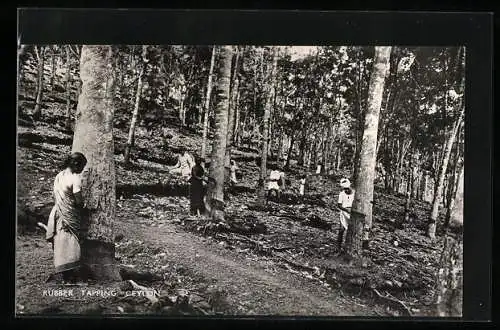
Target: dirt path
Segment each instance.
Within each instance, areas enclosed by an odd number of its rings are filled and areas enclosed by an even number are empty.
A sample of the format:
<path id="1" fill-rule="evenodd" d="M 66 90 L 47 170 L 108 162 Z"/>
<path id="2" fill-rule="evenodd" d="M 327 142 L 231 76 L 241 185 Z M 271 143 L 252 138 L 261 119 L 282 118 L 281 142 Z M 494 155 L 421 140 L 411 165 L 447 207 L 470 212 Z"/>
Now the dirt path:
<path id="1" fill-rule="evenodd" d="M 324 287 L 318 282 L 291 273 L 278 267 L 269 267 L 269 262 L 256 257 L 247 256 L 232 250 L 225 249 L 209 238 L 205 238 L 182 230 L 172 223 L 168 223 L 161 228 L 142 226 L 138 229 L 136 224 L 125 221 L 122 228 L 131 235 L 133 239 L 140 239 L 146 242 L 148 246 L 162 249 L 167 255 L 167 259 L 172 260 L 188 269 L 197 275 L 202 276 L 227 292 L 230 305 L 237 306 L 235 312 L 239 314 L 256 315 L 354 315 L 360 315 L 364 316 L 377 315 L 372 306 L 368 306 L 355 302 L 356 298 L 344 298 L 339 290 Z"/>

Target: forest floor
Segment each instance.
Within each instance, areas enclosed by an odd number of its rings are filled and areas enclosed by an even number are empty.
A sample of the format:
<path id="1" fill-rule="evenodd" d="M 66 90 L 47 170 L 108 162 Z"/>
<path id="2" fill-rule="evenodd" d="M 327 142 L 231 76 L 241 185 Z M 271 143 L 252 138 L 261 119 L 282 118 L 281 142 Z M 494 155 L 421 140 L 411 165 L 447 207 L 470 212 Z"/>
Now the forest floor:
<path id="1" fill-rule="evenodd" d="M 256 197 L 255 188 L 260 168 L 255 164 L 256 152 L 237 150 L 232 154 L 241 168 L 242 182 L 229 191 L 226 209 L 228 219 L 246 228 L 255 224 L 255 230 L 235 232 L 206 231 L 205 220 L 188 216 L 189 204 L 185 182 L 168 174 L 165 164 L 173 162 L 172 152 L 182 144 L 194 153 L 201 144 L 201 136 L 173 126 L 167 128 L 171 137 L 166 148 L 158 136 L 139 128 L 137 134 L 137 157 L 131 166 L 123 166 L 123 156 L 116 154 L 117 180 L 116 257 L 123 270 L 135 271 L 145 275 L 136 283 L 160 291 L 160 302 L 154 303 L 145 297 L 127 296 L 123 293 L 129 290 L 126 271 L 122 282 L 110 284 L 89 283 L 80 287 L 69 287 L 45 282 L 53 270 L 52 252 L 36 222 L 46 222 L 53 203 L 51 194 L 53 180 L 65 155 L 70 152 L 72 136 L 66 132 L 56 114 L 61 112 L 56 103 L 44 109 L 44 120 L 28 125 L 19 125 L 18 169 L 17 184 L 18 232 L 16 244 L 16 312 L 20 314 L 126 314 L 203 315 L 300 315 L 349 316 L 435 316 L 434 297 L 435 277 L 442 245 L 442 228 L 438 227 L 438 237 L 434 242 L 425 237 L 425 221 L 430 208 L 428 203 L 413 200 L 411 221 L 400 228 L 394 224 L 403 216 L 404 197 L 383 192 L 377 186 L 374 199 L 372 239 L 370 249 L 365 251 L 362 265 L 350 265 L 338 257 L 335 245 L 338 228 L 338 214 L 335 210 L 339 175 L 310 175 L 307 196 L 301 203 L 295 199 L 299 175 L 304 171 L 295 165 L 287 174 L 291 184 L 282 203 L 270 202 L 266 209 L 255 208 Z M 71 297 L 45 296 L 44 290 L 73 288 L 76 294 Z M 117 147 L 125 140 L 125 130 L 115 129 Z M 115 296 L 100 297 L 97 290 L 113 290 L 119 293 Z M 162 165 L 156 159 L 165 160 Z"/>

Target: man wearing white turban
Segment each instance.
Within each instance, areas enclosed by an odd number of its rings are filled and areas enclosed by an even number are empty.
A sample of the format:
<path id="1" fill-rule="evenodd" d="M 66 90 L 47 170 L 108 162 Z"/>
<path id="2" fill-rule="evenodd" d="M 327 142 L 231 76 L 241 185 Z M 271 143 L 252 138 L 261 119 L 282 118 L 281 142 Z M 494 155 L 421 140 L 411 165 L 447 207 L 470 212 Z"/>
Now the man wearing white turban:
<path id="1" fill-rule="evenodd" d="M 340 185 L 343 190 L 339 193 L 338 202 L 338 207 L 340 210 L 340 214 L 339 219 L 341 225 L 339 229 L 339 233 L 337 241 L 337 246 L 339 251 L 341 250 L 345 231 L 347 230 L 350 216 L 351 209 L 354 197 L 354 191 L 351 187 L 350 181 L 346 178 L 342 178 L 340 181 Z"/>

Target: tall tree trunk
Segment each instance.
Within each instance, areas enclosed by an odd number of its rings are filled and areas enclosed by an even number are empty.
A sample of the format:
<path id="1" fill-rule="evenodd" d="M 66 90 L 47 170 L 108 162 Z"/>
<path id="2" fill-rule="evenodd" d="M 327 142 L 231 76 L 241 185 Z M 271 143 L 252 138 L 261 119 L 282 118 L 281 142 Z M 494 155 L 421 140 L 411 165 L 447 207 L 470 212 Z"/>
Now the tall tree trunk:
<path id="1" fill-rule="evenodd" d="M 326 137 L 323 141 L 322 153 L 323 155 L 322 164 L 324 173 L 328 173 L 330 169 L 330 162 L 331 154 L 330 156 L 331 151 L 330 146 L 330 141 L 333 139 L 331 138 L 332 132 L 332 121 L 330 118 L 330 122 L 326 129 Z"/>
<path id="2" fill-rule="evenodd" d="M 206 198 L 206 206 L 208 214 L 214 221 L 224 221 L 224 165 L 226 146 L 228 119 L 229 102 L 231 67 L 232 51 L 232 46 L 220 46 L 220 53 L 221 63 L 218 69 L 217 96 L 217 101 L 215 119 L 215 130 L 211 158 L 209 176 L 209 183 Z"/>
<path id="3" fill-rule="evenodd" d="M 454 157 L 453 164 L 453 171 L 448 184 L 449 187 L 447 197 L 447 206 L 445 218 L 445 226 L 448 226 L 451 214 L 451 210 L 453 209 L 454 197 L 456 193 L 456 189 L 458 188 L 458 174 L 460 158 L 460 152 L 459 148 L 461 138 L 460 127 L 458 133 L 458 135 L 456 140 L 456 144 Z"/>
<path id="4" fill-rule="evenodd" d="M 356 181 L 359 174 L 360 164 L 361 151 L 362 141 L 362 135 L 363 133 L 360 134 L 359 130 L 363 130 L 363 126 L 359 122 L 363 120 L 361 111 L 360 109 L 360 114 L 357 116 L 362 116 L 358 118 L 358 127 L 356 131 L 355 149 L 353 161 L 353 178 L 354 182 Z"/>
<path id="5" fill-rule="evenodd" d="M 410 155 L 410 160 L 409 165 L 407 169 L 407 175 L 406 196 L 405 206 L 404 219 L 404 224 L 408 224 L 410 217 L 411 208 L 411 204 L 413 185 L 413 179 L 414 181 L 413 172 L 413 168 L 414 164 L 412 155 Z"/>
<path id="6" fill-rule="evenodd" d="M 179 118 L 181 122 L 181 126 L 186 126 L 186 122 L 185 109 L 184 104 L 186 96 L 184 90 L 181 92 L 181 96 L 179 108 Z"/>
<path id="7" fill-rule="evenodd" d="M 355 151 L 353 157 L 353 178 L 355 183 L 359 174 L 360 163 L 361 151 L 362 140 L 364 128 L 363 126 L 365 119 L 365 114 L 362 106 L 361 97 L 361 87 L 363 74 L 361 65 L 358 59 L 358 72 L 356 85 L 356 111 L 357 109 L 356 118 L 355 147 Z"/>
<path id="8" fill-rule="evenodd" d="M 422 170 L 418 168 L 417 169 L 417 180 L 415 186 L 415 198 L 418 200 L 422 200 L 421 189 L 423 175 L 422 174 Z"/>
<path id="9" fill-rule="evenodd" d="M 77 97 L 77 103 L 81 94 L 82 87 L 82 83 L 81 79 L 78 79 L 76 82 L 77 92 L 76 99 Z"/>
<path id="10" fill-rule="evenodd" d="M 128 164 L 130 160 L 130 155 L 131 149 L 134 145 L 135 139 L 135 130 L 138 117 L 142 90 L 143 84 L 143 77 L 145 69 L 146 64 L 147 46 L 143 44 L 142 57 L 142 63 L 140 63 L 140 67 L 139 72 L 138 81 L 135 98 L 134 108 L 131 121 L 127 142 L 124 152 L 124 163 Z"/>
<path id="11" fill-rule="evenodd" d="M 18 40 L 17 63 L 17 79 L 16 84 L 17 92 L 16 96 L 17 110 L 19 114 L 20 112 L 19 101 L 20 87 L 20 83 L 22 80 L 22 71 L 23 73 L 21 58 L 23 56 L 25 52 L 26 46 L 21 44 L 20 36 L 19 38 L 18 36 Z"/>
<path id="12" fill-rule="evenodd" d="M 272 52 L 273 59 L 271 72 L 268 74 L 269 79 L 266 83 L 267 87 L 267 92 L 263 118 L 262 150 L 261 151 L 261 164 L 259 184 L 259 204 L 263 207 L 266 203 L 266 195 L 265 184 L 267 176 L 267 160 L 269 137 L 269 121 L 272 110 L 274 97 L 276 90 L 277 60 L 277 49 L 273 47 Z"/>
<path id="13" fill-rule="evenodd" d="M 117 69 L 118 77 L 116 85 L 116 91 L 121 91 L 122 87 L 123 89 L 123 84 L 124 68 L 123 61 L 120 60 L 119 56 L 117 56 L 115 60 L 116 61 L 115 66 Z"/>
<path id="14" fill-rule="evenodd" d="M 112 67 L 112 46 L 83 46 L 81 51 L 80 68 L 80 76 L 83 83 L 82 90 L 77 107 L 76 122 L 72 151 L 83 153 L 88 161 L 86 169 L 82 174 L 82 182 L 85 206 L 89 211 L 88 222 L 83 227 L 82 261 L 87 267 L 92 277 L 100 281 L 121 280 L 115 258 L 114 231 L 116 194 L 115 187 L 115 172 L 113 134 L 114 99 L 114 73 Z"/>
<path id="15" fill-rule="evenodd" d="M 453 188 L 450 189 L 451 193 L 450 192 L 451 198 L 449 201 L 447 210 L 445 218 L 445 227 L 448 227 L 450 223 L 453 210 L 454 210 L 454 205 L 456 198 L 457 194 L 459 193 L 459 189 L 463 189 L 463 187 L 460 187 L 461 181 L 459 180 L 463 180 L 459 177 L 462 175 L 463 169 L 463 163 L 462 165 L 462 169 L 460 170 L 460 174 L 458 173 L 454 173 L 453 177 L 454 177 L 450 184 Z M 458 169 L 458 158 L 454 166 Z M 456 169 L 453 171 L 458 172 Z"/>
<path id="16" fill-rule="evenodd" d="M 439 269 L 437 273 L 438 285 L 438 291 L 436 303 L 439 317 L 458 317 L 462 316 L 463 295 L 463 199 L 464 173 L 464 168 L 462 167 L 460 173 L 458 186 L 450 218 L 450 223 L 445 238 L 445 245 L 441 256 Z"/>
<path id="17" fill-rule="evenodd" d="M 291 157 L 292 151 L 293 153 L 293 148 L 295 140 L 295 134 L 291 133 L 289 148 L 288 149 L 287 156 L 285 164 L 285 169 L 289 169 L 290 165 Z"/>
<path id="18" fill-rule="evenodd" d="M 303 132 L 299 147 L 298 165 L 301 166 L 303 166 L 305 161 L 305 155 L 306 157 L 305 150 L 307 139 L 307 128 L 305 127 L 303 127 Z"/>
<path id="19" fill-rule="evenodd" d="M 459 176 L 457 189 L 454 198 L 454 203 L 452 211 L 450 216 L 450 220 L 449 225 L 452 227 L 463 225 L 463 209 L 464 187 L 464 166 L 462 165 Z"/>
<path id="20" fill-rule="evenodd" d="M 234 128 L 233 133 L 233 144 L 236 143 L 237 145 L 238 141 L 240 126 L 240 119 L 241 121 L 240 115 L 241 117 L 240 110 L 239 101 L 240 97 L 240 93 L 239 89 L 238 89 L 236 97 L 235 116 Z"/>
<path id="21" fill-rule="evenodd" d="M 45 47 L 41 47 L 35 46 L 35 51 L 37 56 L 38 66 L 37 81 L 37 85 L 35 105 L 33 113 L 33 117 L 38 120 L 41 116 L 41 109 L 43 94 L 44 69 L 45 63 Z"/>
<path id="22" fill-rule="evenodd" d="M 447 201 L 447 196 L 449 192 L 450 188 L 450 184 L 449 184 L 451 177 L 449 174 L 446 174 L 444 180 L 443 185 L 443 189 L 441 197 L 442 197 L 441 204 L 445 210 L 448 206 Z M 450 157 L 451 159 L 451 154 Z"/>
<path id="23" fill-rule="evenodd" d="M 341 163 L 341 149 L 339 145 L 337 148 L 336 168 L 336 172 L 339 172 Z"/>
<path id="24" fill-rule="evenodd" d="M 66 122 L 65 126 L 68 131 L 71 130 L 73 121 L 71 115 L 71 96 L 70 75 L 71 66 L 70 57 L 70 53 L 69 46 L 66 46 L 66 67 L 67 65 L 65 77 L 66 101 Z"/>
<path id="25" fill-rule="evenodd" d="M 132 77 L 136 76 L 137 71 L 137 67 L 135 53 L 135 47 L 133 44 L 131 47 L 130 59 L 129 62 L 131 74 Z M 130 93 L 129 97 L 129 101 L 130 105 L 133 105 L 135 100 L 135 95 L 132 93 Z M 130 78 L 130 80 L 133 80 L 133 78 Z"/>
<path id="26" fill-rule="evenodd" d="M 390 61 L 391 47 L 375 47 L 375 53 L 373 66 L 368 93 L 367 110 L 365 117 L 365 128 L 362 141 L 360 156 L 359 174 L 358 178 L 355 182 L 355 193 L 350 221 L 347 231 L 345 255 L 350 259 L 356 259 L 360 257 L 361 253 L 361 239 L 368 241 L 368 231 L 371 227 L 374 180 L 376 160 L 375 149 L 376 149 L 379 114 L 383 95 L 385 78 L 390 66 Z M 363 227 L 366 229 L 364 238 L 362 237 L 363 231 Z"/>
<path id="27" fill-rule="evenodd" d="M 233 144 L 233 135 L 235 116 L 236 107 L 237 107 L 236 101 L 239 85 L 238 68 L 239 56 L 239 52 L 237 49 L 235 52 L 235 59 L 230 90 L 229 111 L 228 117 L 227 142 L 225 160 L 225 181 L 228 182 L 230 175 L 230 165 L 231 151 Z"/>
<path id="28" fill-rule="evenodd" d="M 444 182 L 448 165 L 452 147 L 456 137 L 458 129 L 461 123 L 463 113 L 461 113 L 451 129 L 446 143 L 445 153 L 442 160 L 437 180 L 436 190 L 434 194 L 430 216 L 427 230 L 427 234 L 429 238 L 434 239 L 436 232 L 436 224 L 439 213 L 439 205 L 442 197 Z"/>
<path id="29" fill-rule="evenodd" d="M 420 178 L 418 165 L 417 164 L 413 164 L 412 173 L 411 192 L 411 198 L 416 199 L 418 199 L 418 189 L 420 182 Z"/>
<path id="30" fill-rule="evenodd" d="M 56 70 L 56 59 L 55 50 L 56 49 L 52 48 L 51 57 L 51 69 L 50 86 L 50 90 L 53 91 L 54 87 L 55 74 Z"/>
<path id="31" fill-rule="evenodd" d="M 282 159 L 283 155 L 283 130 L 280 128 L 279 128 L 277 133 L 278 139 L 277 137 L 278 142 L 277 149 L 277 162 L 280 163 Z"/>
<path id="32" fill-rule="evenodd" d="M 206 157 L 206 150 L 208 131 L 208 123 L 210 107 L 210 103 L 212 86 L 212 81 L 215 59 L 216 46 L 213 46 L 212 49 L 211 61 L 210 66 L 206 92 L 204 108 L 203 134 L 201 152 L 201 157 L 204 158 Z"/>

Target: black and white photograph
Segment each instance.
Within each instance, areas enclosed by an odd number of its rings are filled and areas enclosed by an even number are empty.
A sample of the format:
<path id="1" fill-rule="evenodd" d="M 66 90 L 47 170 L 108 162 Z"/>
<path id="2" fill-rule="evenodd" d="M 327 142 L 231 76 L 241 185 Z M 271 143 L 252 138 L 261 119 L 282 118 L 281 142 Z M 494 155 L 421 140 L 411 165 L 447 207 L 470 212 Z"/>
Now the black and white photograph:
<path id="1" fill-rule="evenodd" d="M 175 44 L 75 44 L 64 43 L 24 44 L 19 38 L 17 70 L 17 169 L 15 277 L 15 316 L 31 315 L 186 316 L 331 316 L 405 318 L 463 316 L 464 239 L 464 153 L 466 118 L 466 45 L 434 46 L 381 45 Z"/>

